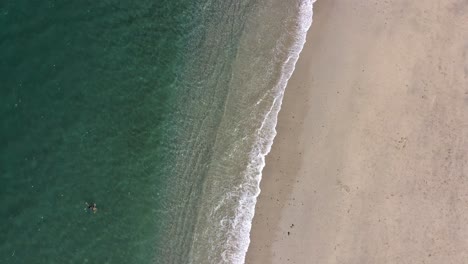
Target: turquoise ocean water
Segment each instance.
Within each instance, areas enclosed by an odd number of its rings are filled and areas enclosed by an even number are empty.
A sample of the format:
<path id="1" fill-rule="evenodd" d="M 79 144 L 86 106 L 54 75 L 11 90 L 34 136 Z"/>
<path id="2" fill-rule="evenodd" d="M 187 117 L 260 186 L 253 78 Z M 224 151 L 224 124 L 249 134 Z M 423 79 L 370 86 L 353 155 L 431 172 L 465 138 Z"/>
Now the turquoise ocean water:
<path id="1" fill-rule="evenodd" d="M 281 104 L 283 91 L 302 47 L 311 21 L 312 3 L 307 0 L 282 1 L 278 0 L 164 0 L 46 1 L 0 1 L 0 263 L 243 263 L 249 240 L 249 233 L 265 156 L 269 150 L 275 134 L 276 116 Z M 87 212 L 85 202 L 96 202 L 98 209 L 95 214 Z"/>

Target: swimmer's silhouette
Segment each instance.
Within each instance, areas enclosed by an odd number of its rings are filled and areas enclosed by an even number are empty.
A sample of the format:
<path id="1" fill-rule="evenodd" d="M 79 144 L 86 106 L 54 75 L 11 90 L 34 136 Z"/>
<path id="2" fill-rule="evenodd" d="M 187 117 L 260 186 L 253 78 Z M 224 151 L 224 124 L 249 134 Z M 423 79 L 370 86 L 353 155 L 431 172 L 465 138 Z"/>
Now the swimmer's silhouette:
<path id="1" fill-rule="evenodd" d="M 91 212 L 96 213 L 97 211 L 97 207 L 96 203 L 94 203 L 88 204 L 86 201 L 86 203 L 88 210 L 93 211 Z"/>

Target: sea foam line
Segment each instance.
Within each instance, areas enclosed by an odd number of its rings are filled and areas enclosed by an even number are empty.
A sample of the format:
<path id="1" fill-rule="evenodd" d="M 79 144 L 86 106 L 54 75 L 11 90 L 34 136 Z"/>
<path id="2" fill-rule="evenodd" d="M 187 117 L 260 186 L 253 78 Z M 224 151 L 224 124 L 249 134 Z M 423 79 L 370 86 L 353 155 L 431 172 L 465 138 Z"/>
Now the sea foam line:
<path id="1" fill-rule="evenodd" d="M 312 23 L 313 9 L 313 3 L 317 0 L 305 0 L 300 3 L 297 26 L 295 30 L 297 37 L 291 48 L 289 56 L 282 66 L 282 75 L 275 87 L 277 94 L 270 109 L 265 116 L 260 127 L 257 131 L 257 137 L 255 145 L 250 154 L 250 163 L 244 173 L 247 178 L 240 194 L 240 200 L 239 205 L 236 209 L 236 214 L 235 218 L 229 221 L 232 227 L 228 235 L 225 249 L 222 254 L 223 261 L 226 263 L 241 264 L 245 262 L 245 258 L 250 242 L 250 232 L 254 215 L 257 198 L 261 191 L 260 184 L 262 177 L 262 172 L 265 165 L 265 157 L 270 151 L 275 137 L 277 133 L 276 129 L 278 114 L 281 108 L 284 93 L 287 84 L 294 70 L 297 61 L 306 41 L 306 35 Z"/>

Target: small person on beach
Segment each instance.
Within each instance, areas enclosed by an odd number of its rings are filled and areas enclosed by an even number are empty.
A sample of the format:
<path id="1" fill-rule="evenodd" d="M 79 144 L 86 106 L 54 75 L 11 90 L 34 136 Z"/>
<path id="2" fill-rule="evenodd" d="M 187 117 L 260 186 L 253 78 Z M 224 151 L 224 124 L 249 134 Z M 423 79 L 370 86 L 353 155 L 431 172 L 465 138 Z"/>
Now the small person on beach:
<path id="1" fill-rule="evenodd" d="M 96 213 L 97 212 L 97 208 L 96 203 L 94 203 L 88 204 L 86 201 L 86 203 L 88 210 L 94 212 L 92 213 Z"/>

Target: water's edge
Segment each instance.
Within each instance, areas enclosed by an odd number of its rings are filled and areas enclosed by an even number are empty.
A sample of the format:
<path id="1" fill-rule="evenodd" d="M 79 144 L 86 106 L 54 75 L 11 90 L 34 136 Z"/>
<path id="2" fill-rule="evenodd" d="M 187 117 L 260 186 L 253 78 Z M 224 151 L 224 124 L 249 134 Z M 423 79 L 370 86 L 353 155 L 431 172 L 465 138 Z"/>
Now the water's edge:
<path id="1" fill-rule="evenodd" d="M 251 240 L 250 234 L 253 220 L 255 214 L 255 210 L 257 199 L 261 192 L 260 184 L 263 176 L 263 170 L 266 164 L 265 160 L 270 151 L 277 133 L 276 129 L 278 118 L 287 84 L 295 69 L 295 67 L 306 41 L 306 35 L 312 23 L 313 17 L 313 5 L 316 0 L 306 0 L 301 3 L 300 13 L 298 15 L 298 21 L 297 28 L 294 29 L 297 35 L 297 39 L 291 48 L 290 54 L 287 60 L 282 67 L 282 76 L 280 80 L 277 84 L 278 94 L 270 110 L 265 117 L 263 122 L 260 128 L 257 132 L 257 140 L 256 145 L 250 155 L 253 164 L 259 164 L 258 169 L 259 172 L 255 180 L 256 193 L 252 196 L 248 197 L 247 196 L 243 199 L 248 206 L 246 211 L 240 211 L 238 217 L 245 219 L 244 225 L 241 232 L 241 237 L 244 237 L 242 245 L 238 255 L 234 258 L 232 263 L 245 263 L 245 259 Z"/>

